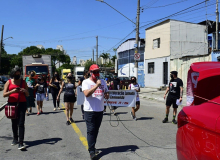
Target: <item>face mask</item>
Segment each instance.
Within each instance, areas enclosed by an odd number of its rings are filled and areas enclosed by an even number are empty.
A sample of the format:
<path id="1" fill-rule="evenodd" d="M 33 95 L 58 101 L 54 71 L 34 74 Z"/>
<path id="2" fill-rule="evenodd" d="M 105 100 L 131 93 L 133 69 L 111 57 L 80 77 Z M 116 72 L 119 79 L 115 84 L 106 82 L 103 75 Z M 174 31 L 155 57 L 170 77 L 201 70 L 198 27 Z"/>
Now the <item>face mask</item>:
<path id="1" fill-rule="evenodd" d="M 73 77 L 70 76 L 66 77 L 70 80 L 72 80 Z"/>
<path id="2" fill-rule="evenodd" d="M 14 79 L 17 80 L 20 78 L 20 75 L 14 75 Z"/>
<path id="3" fill-rule="evenodd" d="M 31 74 L 31 77 L 34 77 L 34 74 Z"/>
<path id="4" fill-rule="evenodd" d="M 56 74 L 53 76 L 57 77 L 59 75 Z"/>
<path id="5" fill-rule="evenodd" d="M 88 73 L 88 77 L 90 77 L 90 73 Z"/>
<path id="6" fill-rule="evenodd" d="M 117 76 L 114 76 L 114 78 L 117 78 Z"/>
<path id="7" fill-rule="evenodd" d="M 38 79 L 39 83 L 41 80 L 42 79 Z"/>
<path id="8" fill-rule="evenodd" d="M 134 83 L 135 81 L 136 80 L 131 80 L 131 83 Z"/>
<path id="9" fill-rule="evenodd" d="M 170 75 L 171 79 L 175 78 L 173 76 L 173 75 Z"/>
<path id="10" fill-rule="evenodd" d="M 100 77 L 99 73 L 97 74 L 92 74 L 91 76 L 92 78 L 96 83 L 97 79 L 99 79 L 99 75 Z"/>

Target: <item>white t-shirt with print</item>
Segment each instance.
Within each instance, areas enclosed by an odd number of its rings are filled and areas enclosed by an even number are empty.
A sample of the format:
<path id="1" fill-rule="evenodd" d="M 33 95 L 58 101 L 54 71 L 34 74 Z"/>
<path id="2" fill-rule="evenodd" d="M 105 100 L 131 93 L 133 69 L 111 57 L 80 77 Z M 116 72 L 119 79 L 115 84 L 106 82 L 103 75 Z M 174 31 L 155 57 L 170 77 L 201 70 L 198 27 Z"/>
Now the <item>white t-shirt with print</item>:
<path id="1" fill-rule="evenodd" d="M 135 90 L 135 89 L 139 90 L 140 87 L 138 83 L 135 85 L 131 83 L 129 86 L 130 86 L 131 90 Z M 136 95 L 138 95 L 136 97 L 136 101 L 140 101 L 138 91 Z"/>
<path id="2" fill-rule="evenodd" d="M 87 97 L 85 97 L 84 104 L 84 111 L 95 111 L 99 112 L 104 110 L 104 92 L 107 92 L 108 90 L 107 86 L 104 80 L 102 78 L 101 80 L 101 84 L 95 91 L 91 96 Z M 82 91 L 88 90 L 92 88 L 97 84 L 91 80 L 90 79 L 90 78 L 87 79 L 82 82 Z"/>

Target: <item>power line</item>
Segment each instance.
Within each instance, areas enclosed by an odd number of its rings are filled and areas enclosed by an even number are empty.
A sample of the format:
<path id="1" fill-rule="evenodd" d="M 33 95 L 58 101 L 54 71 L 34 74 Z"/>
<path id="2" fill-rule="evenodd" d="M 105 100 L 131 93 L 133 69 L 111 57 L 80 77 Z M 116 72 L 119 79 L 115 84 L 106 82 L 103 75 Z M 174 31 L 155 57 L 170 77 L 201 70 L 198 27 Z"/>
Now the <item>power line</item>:
<path id="1" fill-rule="evenodd" d="M 173 5 L 180 3 L 182 3 L 186 1 L 189 1 L 187 0 L 182 0 L 174 3 L 172 3 L 165 5 L 161 6 L 151 7 L 143 8 L 142 6 L 142 11 L 145 9 L 158 8 L 165 7 Z"/>

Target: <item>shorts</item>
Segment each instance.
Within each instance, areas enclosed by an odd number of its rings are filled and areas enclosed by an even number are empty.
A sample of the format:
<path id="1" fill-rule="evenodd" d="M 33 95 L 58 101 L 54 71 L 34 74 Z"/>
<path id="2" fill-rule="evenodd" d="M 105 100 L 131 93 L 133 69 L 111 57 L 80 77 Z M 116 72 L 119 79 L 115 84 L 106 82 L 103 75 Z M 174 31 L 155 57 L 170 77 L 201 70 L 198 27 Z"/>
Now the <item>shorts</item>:
<path id="1" fill-rule="evenodd" d="M 173 108 L 178 108 L 178 104 L 177 106 L 176 101 L 178 98 L 174 97 L 168 95 L 166 102 L 166 106 L 171 106 L 172 104 Z"/>
<path id="2" fill-rule="evenodd" d="M 76 102 L 76 98 L 75 95 L 65 95 L 64 93 L 64 102 L 76 103 L 74 102 Z"/>
<path id="3" fill-rule="evenodd" d="M 140 105 L 140 101 L 136 101 L 136 105 Z"/>
<path id="4" fill-rule="evenodd" d="M 45 97 L 45 93 L 37 93 L 36 96 L 36 100 L 39 101 L 43 101 L 44 100 L 46 96 Z"/>

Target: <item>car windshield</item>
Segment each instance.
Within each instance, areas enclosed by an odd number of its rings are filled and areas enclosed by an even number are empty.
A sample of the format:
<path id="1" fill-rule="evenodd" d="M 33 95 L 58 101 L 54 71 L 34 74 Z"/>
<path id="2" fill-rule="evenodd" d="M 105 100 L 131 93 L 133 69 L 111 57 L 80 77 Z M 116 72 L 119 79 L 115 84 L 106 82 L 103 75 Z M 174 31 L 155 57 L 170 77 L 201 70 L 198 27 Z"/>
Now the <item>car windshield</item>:
<path id="1" fill-rule="evenodd" d="M 48 74 L 48 67 L 46 66 L 27 66 L 26 69 L 26 73 L 28 76 L 29 72 L 30 71 L 34 70 L 35 71 L 37 75 L 42 74 Z"/>
<path id="2" fill-rule="evenodd" d="M 67 75 L 69 73 L 63 73 L 63 75 Z"/>
<path id="3" fill-rule="evenodd" d="M 83 72 L 77 72 L 77 75 L 83 75 L 85 73 Z"/>
<path id="4" fill-rule="evenodd" d="M 129 80 L 129 78 L 127 77 L 119 77 L 120 80 Z"/>

